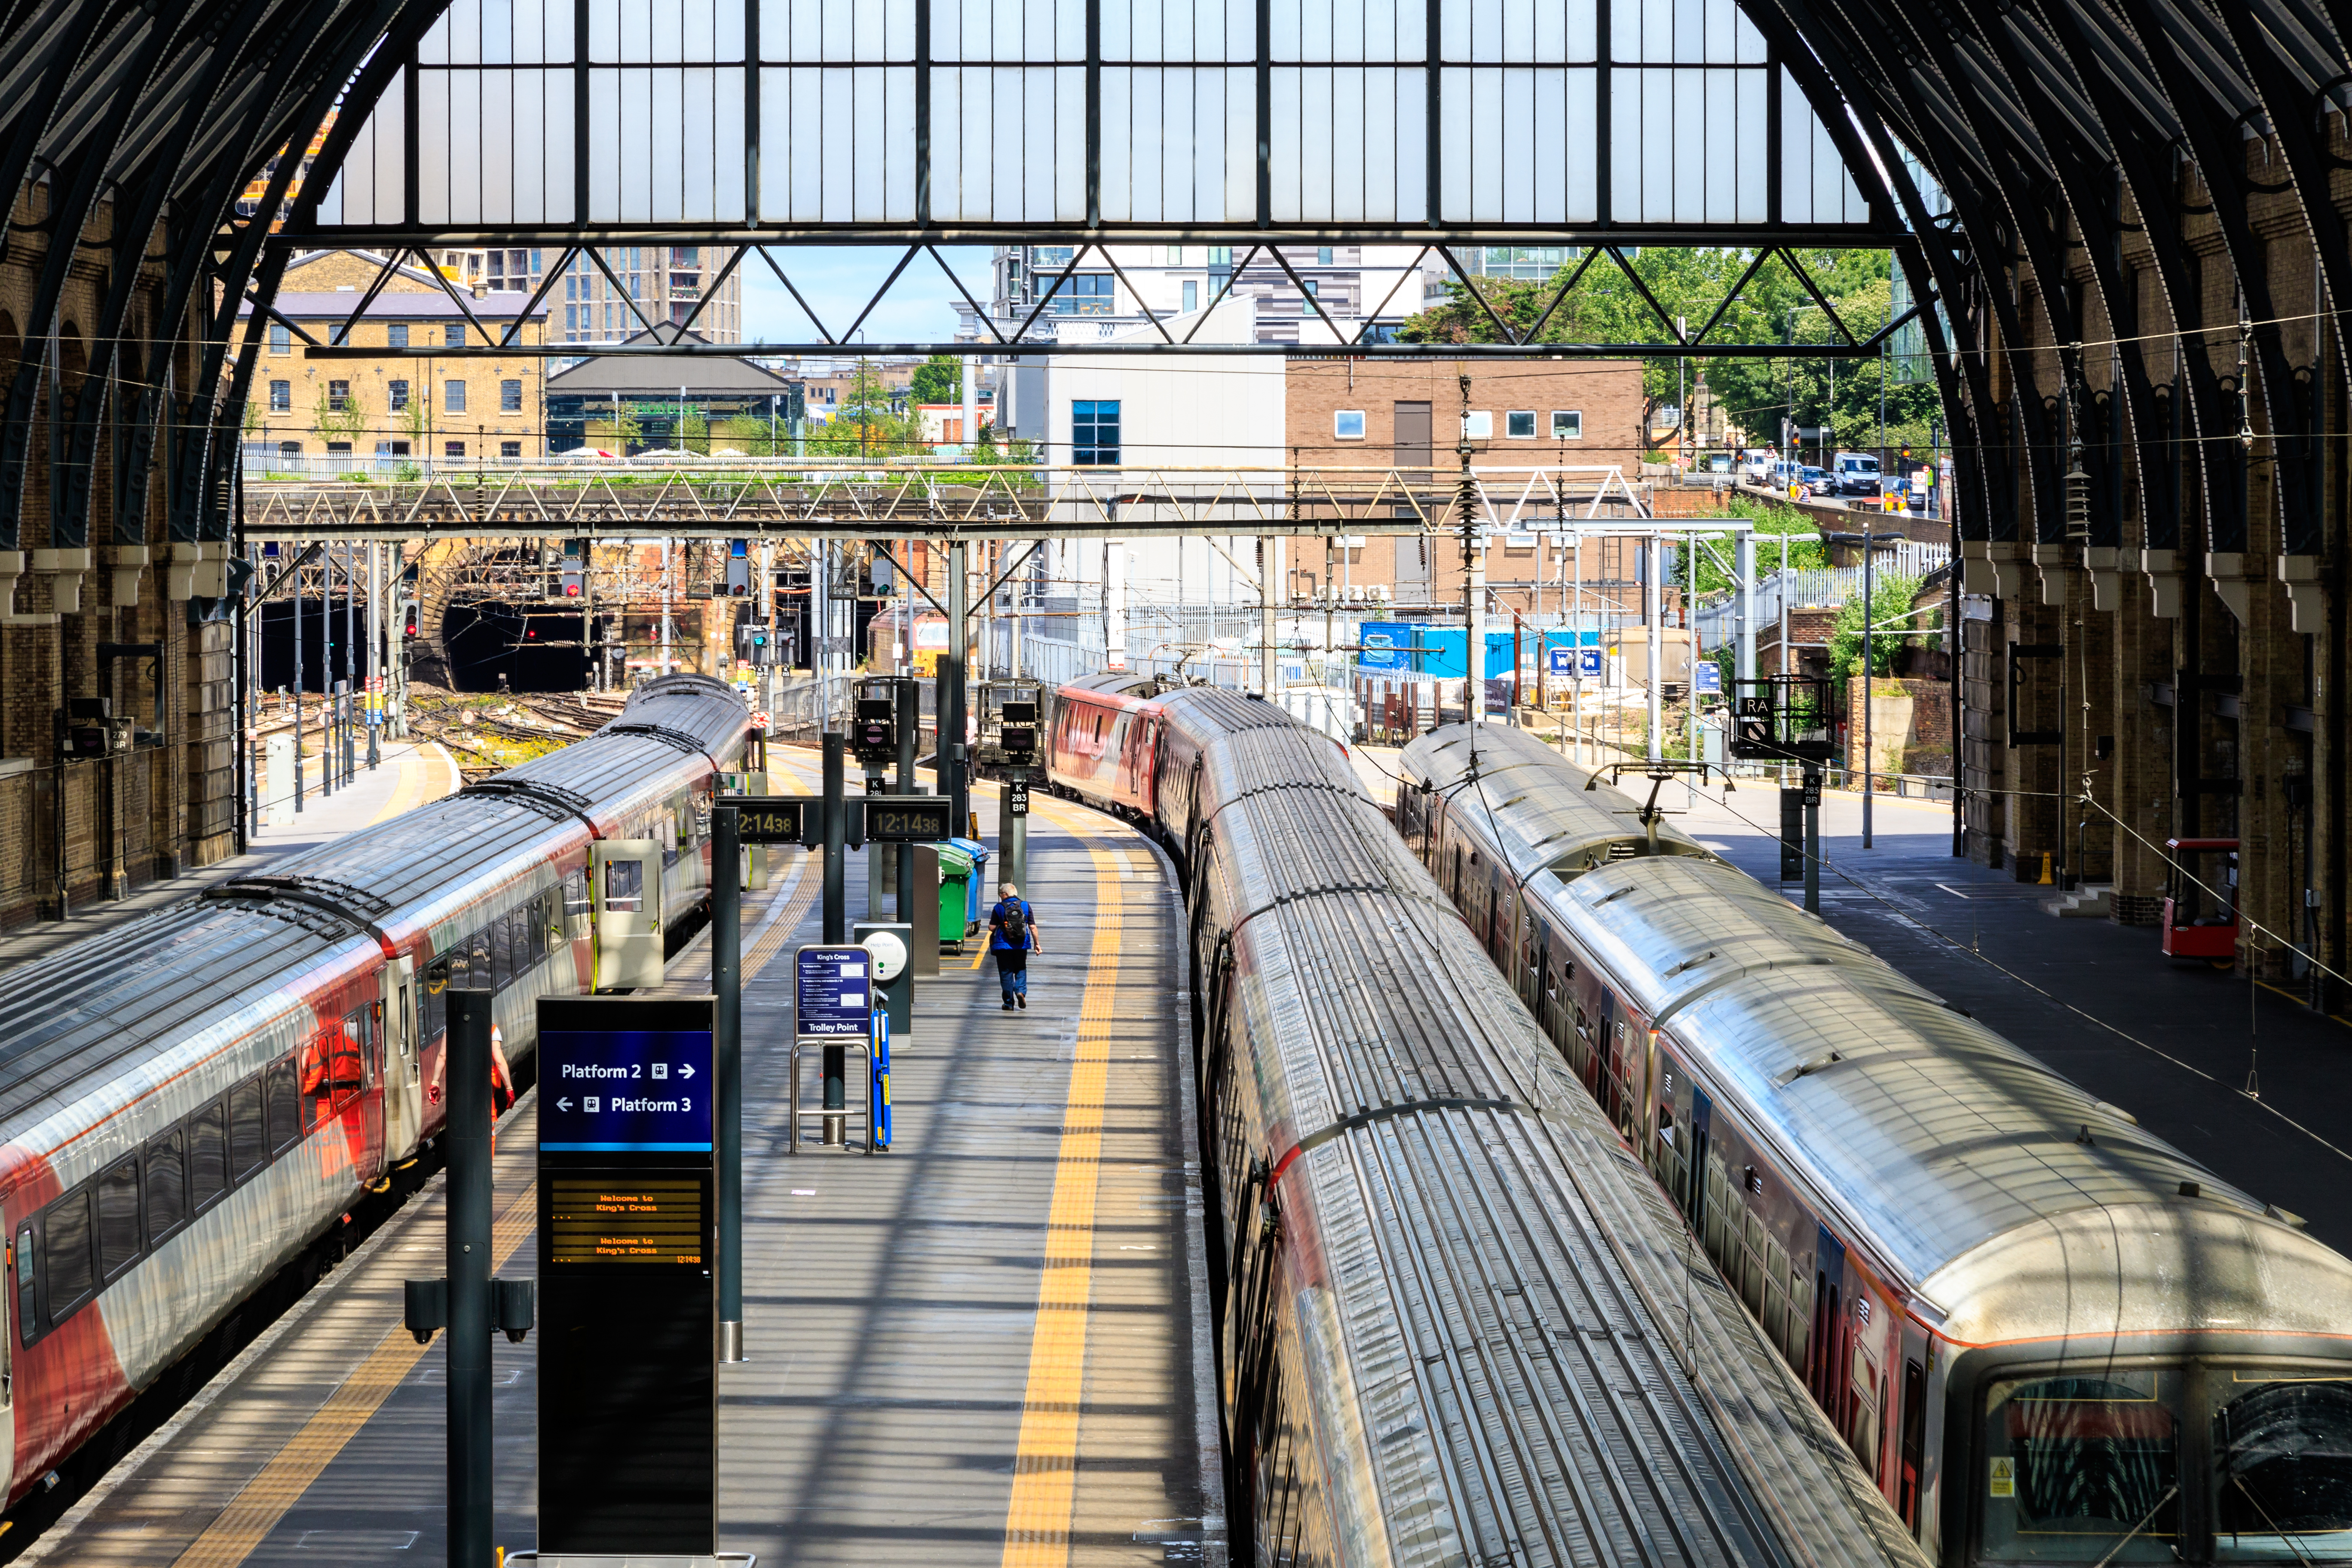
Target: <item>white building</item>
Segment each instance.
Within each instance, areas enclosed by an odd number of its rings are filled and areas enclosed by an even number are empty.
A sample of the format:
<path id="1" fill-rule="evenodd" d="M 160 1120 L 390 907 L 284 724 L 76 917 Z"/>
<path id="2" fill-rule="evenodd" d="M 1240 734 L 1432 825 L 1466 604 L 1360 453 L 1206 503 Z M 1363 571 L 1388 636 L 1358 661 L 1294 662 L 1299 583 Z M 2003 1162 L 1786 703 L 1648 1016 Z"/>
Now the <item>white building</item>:
<path id="1" fill-rule="evenodd" d="M 1027 335 L 1068 344 L 1108 341 L 1140 331 L 1157 339 L 1153 318 L 1180 337 L 1170 318 L 1196 314 L 1221 300 L 1252 301 L 1255 308 L 1255 342 L 1288 344 L 1352 341 L 1369 319 L 1371 341 L 1387 341 L 1404 319 L 1422 309 L 1430 275 L 1416 264 L 1421 247 L 1410 246 L 1279 247 L 1252 252 L 1248 247 L 1115 245 L 1088 248 L 1082 258 L 1072 247 L 1000 247 L 994 255 L 989 313 L 998 333 L 1010 337 L 1030 321 Z M 986 337 L 968 308 L 960 307 L 963 338 Z"/>

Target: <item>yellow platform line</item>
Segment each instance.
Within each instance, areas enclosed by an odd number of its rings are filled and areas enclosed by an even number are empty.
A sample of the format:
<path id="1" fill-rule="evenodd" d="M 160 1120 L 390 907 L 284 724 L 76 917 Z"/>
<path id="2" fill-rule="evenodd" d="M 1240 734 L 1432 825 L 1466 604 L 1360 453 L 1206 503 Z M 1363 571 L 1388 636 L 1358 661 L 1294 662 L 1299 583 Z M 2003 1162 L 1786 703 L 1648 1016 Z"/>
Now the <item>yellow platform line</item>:
<path id="1" fill-rule="evenodd" d="M 238 1568 L 373 1416 L 430 1347 L 417 1344 L 405 1329 L 395 1324 L 294 1436 L 246 1485 L 230 1503 L 175 1561 L 175 1568 Z M 493 1226 L 493 1269 L 502 1268 L 536 1225 L 535 1179 Z"/>
<path id="2" fill-rule="evenodd" d="M 1090 845 L 1097 890 L 1095 933 L 1086 980 L 1047 1225 L 1044 1261 L 1002 1559 L 1004 1568 L 1064 1568 L 1069 1560 L 1108 1054 L 1123 921 L 1118 855 Z"/>

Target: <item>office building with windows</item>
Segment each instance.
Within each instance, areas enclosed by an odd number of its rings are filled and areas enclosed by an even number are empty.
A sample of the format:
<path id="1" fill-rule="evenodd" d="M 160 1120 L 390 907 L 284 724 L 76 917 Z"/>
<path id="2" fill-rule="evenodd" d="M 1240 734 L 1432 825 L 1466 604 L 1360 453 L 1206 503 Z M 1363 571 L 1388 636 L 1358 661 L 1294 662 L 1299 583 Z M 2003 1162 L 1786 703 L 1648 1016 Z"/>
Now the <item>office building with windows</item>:
<path id="1" fill-rule="evenodd" d="M 989 318 L 997 334 L 1009 338 L 1026 328 L 1026 336 L 1077 346 L 1129 335 L 1139 328 L 1157 337 L 1153 322 L 1194 316 L 1221 300 L 1251 301 L 1255 309 L 1255 341 L 1271 344 L 1329 343 L 1353 339 L 1369 319 L 1374 342 L 1390 338 L 1405 318 L 1423 308 L 1429 279 L 1414 263 L 1421 250 L 1412 246 L 1244 247 L 1115 245 L 1078 250 L 1070 247 L 1004 247 L 993 258 Z M 984 339 L 991 334 L 965 308 L 961 337 Z"/>
<path id="2" fill-rule="evenodd" d="M 481 342 L 480 328 L 500 335 L 520 315 L 520 343 L 543 342 L 551 313 L 547 305 L 525 315 L 530 296 L 520 289 L 465 289 L 462 306 L 433 274 L 418 267 L 397 267 L 355 323 L 352 315 L 384 271 L 383 256 L 338 250 L 308 253 L 290 261 L 272 314 L 256 319 L 248 304 L 240 313 L 242 333 L 262 332 L 248 407 L 244 461 L 250 473 L 325 478 L 355 471 L 380 475 L 540 460 L 546 455 L 542 362 L 534 356 L 436 359 L 413 351 Z M 298 330 L 314 342 L 394 351 L 379 359 L 310 360 Z"/>
<path id="3" fill-rule="evenodd" d="M 546 298 L 551 342 L 614 344 L 658 326 L 681 328 L 712 342 L 741 342 L 741 288 L 739 269 L 728 271 L 730 250 L 709 246 L 612 246 L 600 248 L 601 266 L 584 251 L 575 255 Z M 450 279 L 493 292 L 538 290 L 545 265 L 561 264 L 564 253 L 539 248 L 497 247 L 437 251 L 435 258 Z"/>

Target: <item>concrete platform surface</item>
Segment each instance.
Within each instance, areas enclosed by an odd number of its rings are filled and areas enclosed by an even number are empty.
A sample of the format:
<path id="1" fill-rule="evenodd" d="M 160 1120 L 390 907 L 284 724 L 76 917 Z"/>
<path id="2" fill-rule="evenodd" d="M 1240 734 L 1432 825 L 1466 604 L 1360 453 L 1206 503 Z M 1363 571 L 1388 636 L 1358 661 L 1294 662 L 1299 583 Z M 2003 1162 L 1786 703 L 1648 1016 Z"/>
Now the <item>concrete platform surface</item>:
<path id="1" fill-rule="evenodd" d="M 1044 951 L 1032 962 L 1030 1009 L 1006 1014 L 977 941 L 919 989 L 914 1035 L 893 1052 L 898 1146 L 886 1155 L 823 1148 L 785 1154 L 784 1049 L 791 1011 L 789 947 L 818 937 L 816 867 L 795 855 L 768 898 L 745 909 L 747 1363 L 722 1368 L 719 1420 L 720 1547 L 757 1552 L 762 1564 L 1222 1563 L 1223 1526 L 1189 1081 L 1180 910 L 1162 860 L 1144 838 L 1105 816 L 1040 797 L 1031 822 L 1031 882 Z M 438 1181 L 29 1551 L 25 1560 L 99 1568 L 415 1564 L 444 1558 L 443 1341 L 420 1350 L 399 1327 L 402 1278 L 439 1272 L 442 1225 Z M 499 1541 L 511 1550 L 535 1541 L 536 1351 L 496 1342 Z M 498 1136 L 497 1250 L 505 1274 L 535 1270 L 534 1098 L 525 1097 Z M 700 942 L 672 966 L 674 982 L 708 975 Z M 862 915 L 864 868 L 852 856 L 849 912 Z"/>

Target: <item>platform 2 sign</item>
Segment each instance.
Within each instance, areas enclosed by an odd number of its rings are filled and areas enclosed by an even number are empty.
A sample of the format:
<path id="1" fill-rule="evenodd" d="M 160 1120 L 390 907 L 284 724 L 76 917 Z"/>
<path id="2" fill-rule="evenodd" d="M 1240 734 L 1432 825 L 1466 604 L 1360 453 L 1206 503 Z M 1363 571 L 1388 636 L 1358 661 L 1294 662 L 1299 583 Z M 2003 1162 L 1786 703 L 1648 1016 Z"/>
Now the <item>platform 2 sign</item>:
<path id="1" fill-rule="evenodd" d="M 716 1321 L 711 998 L 590 996 L 543 999 L 538 1004 L 540 1063 L 539 1228 L 539 1546 L 543 1555 L 706 1557 L 716 1552 Z"/>
<path id="2" fill-rule="evenodd" d="M 854 945 L 811 945 L 795 950 L 795 1034 L 802 1038 L 830 1037 L 865 1040 L 870 1032 L 873 997 L 872 955 L 865 947 Z"/>
<path id="3" fill-rule="evenodd" d="M 540 1132 L 543 1150 L 571 1152 L 709 1152 L 712 1148 L 713 1037 L 709 1032 L 605 1029 L 593 1031 L 551 1030 L 540 1036 L 541 1098 Z"/>

